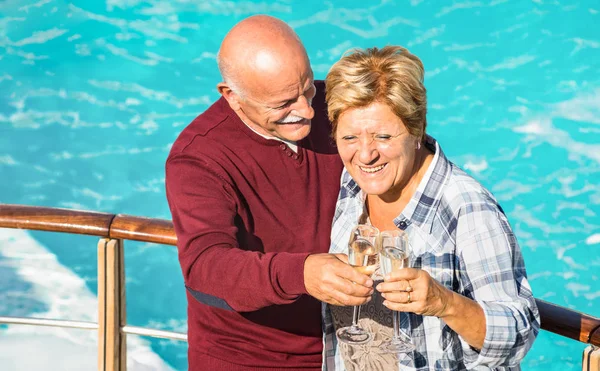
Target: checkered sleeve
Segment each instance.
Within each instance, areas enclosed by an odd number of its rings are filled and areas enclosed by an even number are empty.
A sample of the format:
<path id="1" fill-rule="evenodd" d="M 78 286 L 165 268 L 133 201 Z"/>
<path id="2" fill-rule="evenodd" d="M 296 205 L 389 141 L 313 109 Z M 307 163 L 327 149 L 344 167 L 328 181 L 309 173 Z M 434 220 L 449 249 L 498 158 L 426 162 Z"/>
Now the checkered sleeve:
<path id="1" fill-rule="evenodd" d="M 527 278 L 522 255 L 515 237 L 505 216 L 492 205 L 471 205 L 458 217 L 456 246 L 460 264 L 459 277 L 462 294 L 474 300 L 483 308 L 486 324 L 486 333 L 482 349 L 476 350 L 461 338 L 465 365 L 470 369 L 480 365 L 492 368 L 518 366 L 532 345 L 539 330 L 540 322 L 538 310 Z"/>

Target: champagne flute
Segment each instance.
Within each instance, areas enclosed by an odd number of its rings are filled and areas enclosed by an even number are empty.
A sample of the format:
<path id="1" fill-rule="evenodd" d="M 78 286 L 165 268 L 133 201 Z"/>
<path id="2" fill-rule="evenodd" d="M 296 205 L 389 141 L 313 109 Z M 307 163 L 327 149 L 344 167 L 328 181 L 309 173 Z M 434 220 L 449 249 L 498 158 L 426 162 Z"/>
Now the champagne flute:
<path id="1" fill-rule="evenodd" d="M 398 230 L 384 231 L 380 234 L 381 249 L 380 252 L 380 262 L 382 273 L 384 276 L 389 274 L 396 270 L 409 267 L 409 255 L 408 240 L 405 232 Z M 408 353 L 414 351 L 416 348 L 410 341 L 409 337 L 401 332 L 399 320 L 400 314 L 398 311 L 392 311 L 393 317 L 393 338 L 388 342 L 381 344 L 380 348 L 383 350 L 396 353 Z"/>
<path id="2" fill-rule="evenodd" d="M 360 273 L 370 275 L 375 271 L 377 265 L 378 253 L 378 242 L 379 230 L 372 226 L 360 224 L 353 228 L 349 241 L 348 256 L 348 263 Z M 355 306 L 353 312 L 352 326 L 341 328 L 335 333 L 341 342 L 355 345 L 359 344 L 363 344 L 371 340 L 372 336 L 365 330 L 358 325 L 358 321 L 360 313 L 360 306 Z"/>

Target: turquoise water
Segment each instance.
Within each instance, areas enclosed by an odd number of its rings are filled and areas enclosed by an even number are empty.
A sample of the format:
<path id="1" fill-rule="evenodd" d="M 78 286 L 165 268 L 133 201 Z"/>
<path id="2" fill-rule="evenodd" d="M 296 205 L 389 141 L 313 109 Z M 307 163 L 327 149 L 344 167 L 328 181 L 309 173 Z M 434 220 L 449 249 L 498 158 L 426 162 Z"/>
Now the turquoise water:
<path id="1" fill-rule="evenodd" d="M 447 155 L 488 187 L 500 200 L 520 241 L 535 296 L 600 317 L 600 36 L 595 25 L 600 24 L 600 6 L 597 1 L 578 1 L 563 5 L 557 1 L 438 2 L 434 1 L 338 1 L 326 2 L 290 0 L 273 1 L 113 0 L 101 1 L 0 1 L 0 202 L 95 210 L 163 218 L 170 217 L 164 193 L 164 162 L 171 144 L 181 129 L 218 97 L 215 86 L 219 79 L 215 58 L 221 38 L 233 24 L 251 14 L 267 13 L 284 19 L 297 31 L 307 48 L 316 77 L 321 78 L 347 48 L 401 44 L 422 58 L 427 71 L 426 84 L 429 94 L 428 132 L 439 140 Z M 0 235 L 0 316 L 34 314 L 85 320 L 95 309 L 91 300 L 97 288 L 95 238 L 37 233 Z M 174 248 L 130 242 L 126 246 L 128 303 L 129 324 L 185 331 L 185 295 Z M 522 365 L 525 370 L 580 370 L 582 344 L 543 332 Z M 150 350 L 175 369 L 186 369 L 185 344 L 162 340 L 146 340 L 129 346 Z M 52 281 L 54 290 L 40 294 L 49 274 L 26 268 L 41 259 L 68 272 Z M 10 246 L 19 241 L 33 242 L 38 246 L 23 258 Z M 75 282 L 82 297 L 69 296 Z M 166 369 L 159 361 L 146 369 Z M 12 339 L 26 336 L 17 332 Z"/>

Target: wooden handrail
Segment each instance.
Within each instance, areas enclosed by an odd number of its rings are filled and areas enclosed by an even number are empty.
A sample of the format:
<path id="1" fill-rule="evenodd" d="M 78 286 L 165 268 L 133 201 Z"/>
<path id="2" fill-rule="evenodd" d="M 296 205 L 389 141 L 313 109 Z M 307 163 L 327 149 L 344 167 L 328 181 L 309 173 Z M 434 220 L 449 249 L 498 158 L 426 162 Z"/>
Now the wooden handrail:
<path id="1" fill-rule="evenodd" d="M 0 204 L 0 227 L 93 235 L 107 238 L 124 239 L 172 245 L 176 245 L 177 239 L 171 222 L 167 220 L 138 217 L 125 215 L 42 207 Z M 538 299 L 536 301 L 540 312 L 542 329 L 585 343 L 600 346 L 600 318 L 594 317 Z"/>
<path id="2" fill-rule="evenodd" d="M 541 328 L 548 331 L 585 343 L 600 346 L 600 319 L 580 312 L 550 303 L 540 299 L 536 299 L 537 304 L 541 319 Z"/>
<path id="3" fill-rule="evenodd" d="M 176 245 L 177 241 L 172 222 L 167 220 L 97 212 L 21 205 L 0 204 L 0 227 L 9 228 L 58 232 L 90 235 L 108 238 L 117 238 L 171 245 Z"/>
<path id="4" fill-rule="evenodd" d="M 0 227 L 21 229 L 36 230 L 59 232 L 91 235 L 96 236 L 108 237 L 110 226 L 115 215 L 113 214 L 85 211 L 81 211 L 65 209 L 16 205 L 0 204 Z"/>
<path id="5" fill-rule="evenodd" d="M 156 219 L 117 214 L 109 228 L 109 238 L 116 238 L 141 241 L 172 245 L 176 245 L 177 241 L 172 222 L 164 219 Z"/>

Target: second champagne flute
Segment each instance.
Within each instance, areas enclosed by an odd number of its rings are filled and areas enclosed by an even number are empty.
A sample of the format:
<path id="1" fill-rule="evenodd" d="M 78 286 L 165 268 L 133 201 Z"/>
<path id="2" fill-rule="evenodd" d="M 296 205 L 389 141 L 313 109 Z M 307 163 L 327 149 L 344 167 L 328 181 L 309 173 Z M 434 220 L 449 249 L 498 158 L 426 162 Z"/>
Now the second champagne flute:
<path id="1" fill-rule="evenodd" d="M 380 237 L 381 244 L 380 259 L 381 271 L 384 276 L 389 274 L 396 270 L 409 267 L 409 255 L 408 240 L 405 233 L 399 230 L 385 231 L 381 232 Z M 401 332 L 399 319 L 400 313 L 397 311 L 392 311 L 393 317 L 393 337 L 390 342 L 384 343 L 380 346 L 383 350 L 396 353 L 408 353 L 414 351 L 415 347 L 407 336 Z"/>
<path id="2" fill-rule="evenodd" d="M 358 225 L 352 230 L 349 242 L 348 251 L 348 263 L 359 272 L 365 274 L 370 275 L 376 270 L 378 255 L 378 244 L 379 230 L 373 226 L 365 225 Z M 354 306 L 352 325 L 339 329 L 336 334 L 340 342 L 351 344 L 362 344 L 367 342 L 371 339 L 371 335 L 365 330 L 358 325 L 358 321 L 360 313 L 360 306 Z"/>

